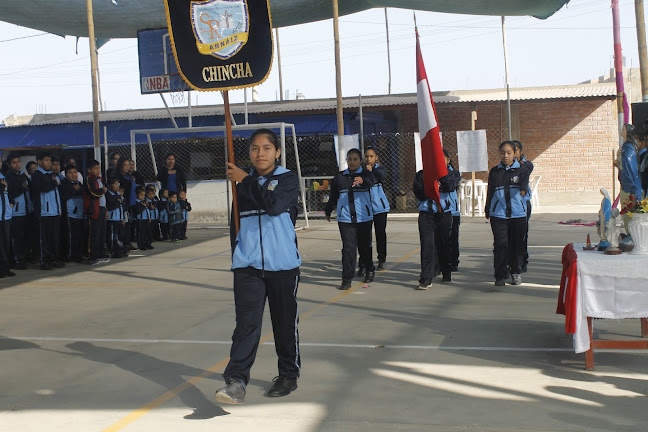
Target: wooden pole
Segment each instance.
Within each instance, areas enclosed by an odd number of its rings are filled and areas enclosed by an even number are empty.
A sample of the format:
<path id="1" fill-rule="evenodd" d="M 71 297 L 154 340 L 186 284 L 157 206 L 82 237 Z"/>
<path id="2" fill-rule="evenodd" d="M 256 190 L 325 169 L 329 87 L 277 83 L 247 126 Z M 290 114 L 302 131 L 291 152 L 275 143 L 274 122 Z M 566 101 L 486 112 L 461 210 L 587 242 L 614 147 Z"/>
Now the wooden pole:
<path id="1" fill-rule="evenodd" d="M 388 23 L 388 15 L 387 8 L 384 8 L 385 17 L 386 31 L 387 56 L 388 70 L 388 75 L 389 79 L 388 84 L 388 94 L 391 95 L 392 77 L 391 69 L 390 50 L 389 26 Z"/>
<path id="2" fill-rule="evenodd" d="M 505 71 L 505 75 L 507 94 L 507 101 L 508 123 L 508 132 L 509 140 L 512 140 L 512 130 L 511 107 L 510 82 L 509 79 L 509 68 L 507 48 L 506 32 L 505 21 L 505 17 L 503 16 L 501 17 L 502 27 L 503 47 L 504 53 Z"/>
<path id="3" fill-rule="evenodd" d="M 472 178 L 471 199 L 471 208 L 472 216 L 474 219 L 475 215 L 475 186 L 476 174 L 473 170 L 472 174 Z M 473 110 L 471 113 L 471 130 L 474 131 L 476 130 L 477 111 Z"/>
<path id="4" fill-rule="evenodd" d="M 616 174 L 615 170 L 616 152 L 615 150 L 612 150 L 612 192 L 613 190 L 612 199 L 613 201 L 616 200 Z M 602 231 L 605 228 L 601 228 Z"/>
<path id="5" fill-rule="evenodd" d="M 637 33 L 640 68 L 640 72 L 642 88 L 642 102 L 648 102 L 648 57 L 646 45 L 646 36 L 644 12 L 644 4 L 643 0 L 635 0 L 635 13 Z"/>
<path id="6" fill-rule="evenodd" d="M 343 108 L 342 99 L 341 68 L 340 49 L 339 26 L 339 19 L 338 0 L 333 0 L 333 14 L 334 36 L 335 65 L 336 71 L 336 79 L 337 119 L 338 136 L 344 136 Z"/>
<path id="7" fill-rule="evenodd" d="M 228 162 L 235 164 L 235 157 L 233 147 L 233 141 L 231 119 L 230 105 L 228 92 L 227 90 L 222 93 L 223 94 L 225 113 L 225 122 L 227 138 L 228 158 Z M 238 204 L 236 188 L 236 181 L 231 181 L 232 191 L 232 205 L 234 214 L 235 230 L 237 236 L 240 228 L 240 217 L 238 209 Z"/>
<path id="8" fill-rule="evenodd" d="M 277 48 L 277 59 L 278 71 L 279 85 L 280 101 L 284 101 L 283 90 L 282 72 L 281 63 L 280 47 L 279 36 L 279 29 L 275 27 L 275 36 Z"/>
<path id="9" fill-rule="evenodd" d="M 99 110 L 98 85 L 97 70 L 98 70 L 97 61 L 96 43 L 94 30 L 93 11 L 93 7 L 92 0 L 87 0 L 87 9 L 88 31 L 90 49 L 91 65 L 91 75 L 93 99 L 93 137 L 94 157 L 96 160 L 100 160 L 100 143 Z"/>

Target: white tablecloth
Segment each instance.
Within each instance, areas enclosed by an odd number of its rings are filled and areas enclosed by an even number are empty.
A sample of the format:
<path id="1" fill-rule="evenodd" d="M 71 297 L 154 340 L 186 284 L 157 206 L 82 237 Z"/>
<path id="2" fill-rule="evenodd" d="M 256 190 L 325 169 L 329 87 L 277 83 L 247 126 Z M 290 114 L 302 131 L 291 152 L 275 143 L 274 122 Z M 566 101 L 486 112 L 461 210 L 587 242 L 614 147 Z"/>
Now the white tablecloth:
<path id="1" fill-rule="evenodd" d="M 587 323 L 587 317 L 612 319 L 637 318 L 648 317 L 648 255 L 634 255 L 626 253 L 619 255 L 606 255 L 602 252 L 594 251 L 583 251 L 584 244 L 574 244 L 574 249 L 577 254 L 577 271 L 578 269 L 576 331 L 573 338 L 574 349 L 577 354 L 589 350 L 590 341 Z"/>

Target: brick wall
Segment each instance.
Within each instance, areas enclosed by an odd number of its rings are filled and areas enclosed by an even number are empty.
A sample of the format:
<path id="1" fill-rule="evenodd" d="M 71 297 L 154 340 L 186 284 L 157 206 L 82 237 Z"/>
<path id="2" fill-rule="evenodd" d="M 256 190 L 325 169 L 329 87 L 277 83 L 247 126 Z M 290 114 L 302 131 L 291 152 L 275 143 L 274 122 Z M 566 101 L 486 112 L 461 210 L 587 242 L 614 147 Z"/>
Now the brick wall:
<path id="1" fill-rule="evenodd" d="M 603 98 L 544 101 L 514 102 L 512 108 L 514 139 L 518 139 L 523 143 L 525 156 L 535 164 L 534 174 L 542 176 L 538 189 L 543 192 L 597 192 L 602 187 L 612 188 L 611 152 L 618 147 L 615 101 Z M 478 117 L 476 129 L 487 129 L 489 167 L 499 163 L 498 145 L 502 141 L 508 139 L 507 109 L 505 103 L 452 104 L 440 103 L 436 107 L 444 145 L 448 150 L 456 164 L 456 130 L 471 130 L 471 110 L 476 107 Z M 417 132 L 418 126 L 416 106 L 402 107 L 401 132 Z M 477 173 L 477 178 L 486 179 L 488 173 Z M 463 178 L 470 178 L 469 172 Z"/>

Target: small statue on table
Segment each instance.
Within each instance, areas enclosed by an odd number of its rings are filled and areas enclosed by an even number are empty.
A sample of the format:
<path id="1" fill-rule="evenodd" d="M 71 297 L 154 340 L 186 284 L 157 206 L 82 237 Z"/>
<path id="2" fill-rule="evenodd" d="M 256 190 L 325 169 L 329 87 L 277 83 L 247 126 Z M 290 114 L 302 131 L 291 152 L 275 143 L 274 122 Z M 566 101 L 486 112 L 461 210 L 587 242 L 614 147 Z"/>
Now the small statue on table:
<path id="1" fill-rule="evenodd" d="M 603 198 L 601 202 L 601 206 L 599 212 L 599 219 L 597 223 L 597 231 L 599 235 L 600 240 L 597 246 L 599 251 L 602 251 L 611 245 L 608 241 L 607 226 L 611 216 L 612 201 L 606 188 L 601 188 L 600 191 L 604 198 Z"/>
<path id="2" fill-rule="evenodd" d="M 617 218 L 620 213 L 618 209 L 612 209 L 611 216 L 607 224 L 607 235 L 610 246 L 605 250 L 605 254 L 610 255 L 618 255 L 623 252 L 619 249 L 619 238 L 620 232 L 617 226 Z"/>
<path id="3" fill-rule="evenodd" d="M 586 245 L 584 247 L 583 245 L 583 250 L 588 251 L 594 250 L 597 248 L 591 244 L 591 240 L 589 232 L 587 235 Z"/>

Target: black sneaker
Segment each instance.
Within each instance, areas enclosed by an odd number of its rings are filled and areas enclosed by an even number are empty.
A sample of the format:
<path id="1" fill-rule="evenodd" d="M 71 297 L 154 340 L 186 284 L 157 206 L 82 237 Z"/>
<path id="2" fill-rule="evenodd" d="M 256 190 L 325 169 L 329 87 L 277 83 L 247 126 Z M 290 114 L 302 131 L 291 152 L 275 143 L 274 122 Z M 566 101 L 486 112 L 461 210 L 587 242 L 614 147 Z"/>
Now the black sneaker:
<path id="1" fill-rule="evenodd" d="M 245 401 L 246 387 L 244 383 L 237 379 L 232 381 L 224 387 L 218 390 L 215 395 L 215 398 L 217 402 L 228 404 L 243 404 Z"/>
<path id="2" fill-rule="evenodd" d="M 344 279 L 338 289 L 341 290 L 347 290 L 351 288 L 351 281 L 345 280 Z"/>
<path id="3" fill-rule="evenodd" d="M 451 272 L 458 272 L 459 270 L 457 265 L 453 265 L 455 266 L 451 266 Z"/>
<path id="4" fill-rule="evenodd" d="M 416 289 L 419 290 L 426 290 L 432 286 L 433 284 L 432 279 L 421 279 L 419 285 Z"/>
<path id="5" fill-rule="evenodd" d="M 278 376 L 273 379 L 274 384 L 267 394 L 268 397 L 281 397 L 286 396 L 293 391 L 297 389 L 297 379 L 294 379 L 283 376 Z"/>
<path id="6" fill-rule="evenodd" d="M 370 283 L 374 281 L 375 273 L 375 271 L 367 271 L 364 279 L 364 283 Z"/>
<path id="7" fill-rule="evenodd" d="M 356 276 L 360 277 L 364 276 L 365 272 L 363 267 L 361 266 L 360 266 L 357 271 Z"/>
<path id="8" fill-rule="evenodd" d="M 444 272 L 443 275 L 442 279 L 442 283 L 447 283 L 452 282 L 452 279 L 451 272 Z"/>
<path id="9" fill-rule="evenodd" d="M 495 286 L 505 286 L 506 282 L 506 280 L 504 279 L 500 279 L 495 281 Z"/>
<path id="10" fill-rule="evenodd" d="M 511 283 L 513 285 L 521 285 L 522 283 L 521 275 L 519 274 L 512 274 L 511 277 L 512 278 Z"/>
<path id="11" fill-rule="evenodd" d="M 526 264 L 524 264 L 521 268 L 521 272 L 524 273 L 526 273 L 528 269 L 527 267 L 529 266 Z"/>
<path id="12" fill-rule="evenodd" d="M 100 264 L 99 260 L 95 259 L 93 260 L 88 260 L 88 264 L 93 266 L 96 265 Z"/>
<path id="13" fill-rule="evenodd" d="M 377 270 L 385 270 L 386 266 L 385 265 L 385 261 L 379 261 L 377 268 Z"/>

